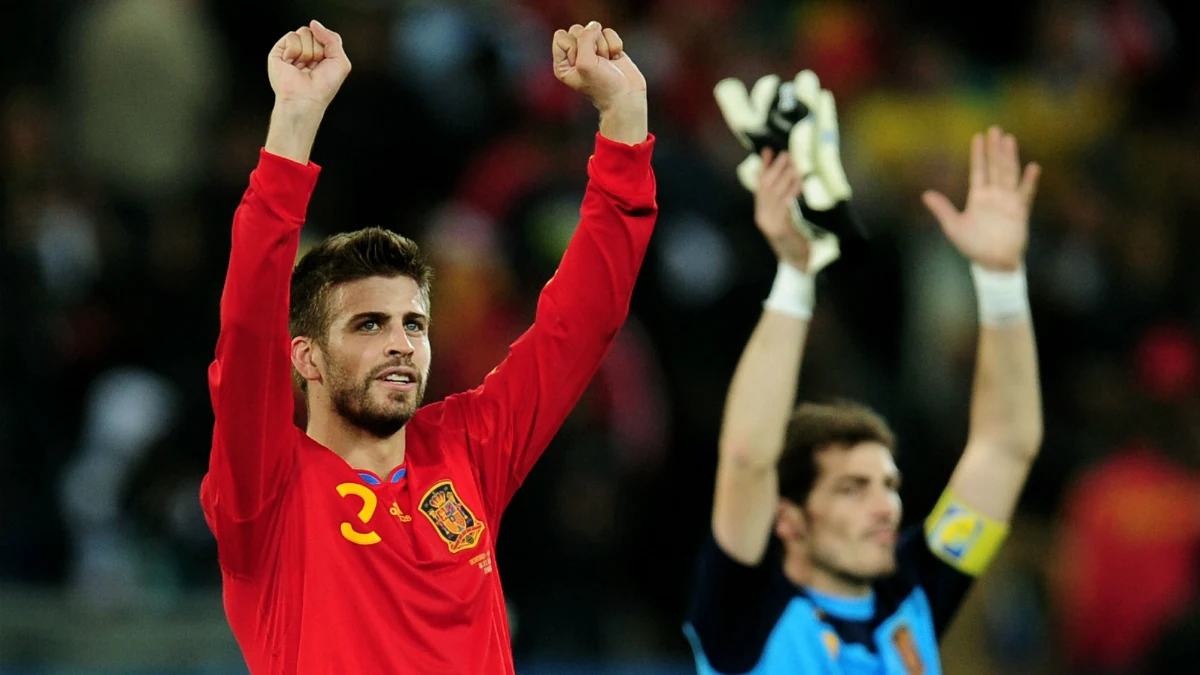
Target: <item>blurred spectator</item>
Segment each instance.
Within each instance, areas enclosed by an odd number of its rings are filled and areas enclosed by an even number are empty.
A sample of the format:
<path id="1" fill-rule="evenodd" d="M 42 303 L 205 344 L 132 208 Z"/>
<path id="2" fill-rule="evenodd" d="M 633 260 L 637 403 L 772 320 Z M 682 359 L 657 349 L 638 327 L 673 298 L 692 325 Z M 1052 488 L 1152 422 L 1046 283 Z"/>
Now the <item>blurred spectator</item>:
<path id="1" fill-rule="evenodd" d="M 1170 624 L 1179 619 L 1196 600 L 1196 569 L 1200 562 L 1200 478 L 1148 447 L 1131 445 L 1092 470 L 1075 486 L 1067 500 L 1063 525 L 1064 539 L 1054 559 L 1061 568 L 1057 592 L 1064 623 L 1065 648 L 1075 673 L 1131 672 Z"/>
<path id="2" fill-rule="evenodd" d="M 226 90 L 227 65 L 221 36 L 205 16 L 204 3 L 193 0 L 102 0 L 90 4 L 76 17 L 70 39 L 65 42 L 67 97 L 72 145 L 85 169 L 106 179 L 118 198 L 127 199 L 144 208 L 183 194 L 199 180 L 207 123 Z"/>
<path id="3" fill-rule="evenodd" d="M 1173 626 L 1197 603 L 1200 561 L 1200 428 L 1194 420 L 1200 392 L 1197 388 L 1197 343 L 1191 332 L 1165 326 L 1149 333 L 1135 351 L 1134 373 L 1147 400 L 1139 406 L 1136 391 L 1126 398 L 1142 415 L 1146 433 L 1122 446 L 1077 478 L 1065 497 L 1059 545 L 1054 555 L 1054 591 L 1069 664 L 1078 673 L 1136 673 Z"/>

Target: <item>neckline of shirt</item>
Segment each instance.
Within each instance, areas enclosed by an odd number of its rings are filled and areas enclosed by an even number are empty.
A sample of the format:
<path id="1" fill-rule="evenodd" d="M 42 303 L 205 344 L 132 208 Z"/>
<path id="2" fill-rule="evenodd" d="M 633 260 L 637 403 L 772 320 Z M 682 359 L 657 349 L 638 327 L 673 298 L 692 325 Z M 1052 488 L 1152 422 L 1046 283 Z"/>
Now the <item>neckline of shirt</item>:
<path id="1" fill-rule="evenodd" d="M 357 469 L 356 472 L 363 481 L 370 485 L 382 485 L 385 481 L 378 475 L 371 471 L 363 469 Z M 401 482 L 407 475 L 407 470 L 406 465 L 402 464 L 390 472 L 387 483 L 392 484 Z"/>
<path id="2" fill-rule="evenodd" d="M 835 595 L 820 592 L 807 587 L 803 588 L 804 595 L 810 599 L 818 609 L 828 614 L 841 619 L 855 621 L 866 621 L 871 619 L 875 612 L 875 595 L 873 590 L 864 596 L 854 597 Z"/>

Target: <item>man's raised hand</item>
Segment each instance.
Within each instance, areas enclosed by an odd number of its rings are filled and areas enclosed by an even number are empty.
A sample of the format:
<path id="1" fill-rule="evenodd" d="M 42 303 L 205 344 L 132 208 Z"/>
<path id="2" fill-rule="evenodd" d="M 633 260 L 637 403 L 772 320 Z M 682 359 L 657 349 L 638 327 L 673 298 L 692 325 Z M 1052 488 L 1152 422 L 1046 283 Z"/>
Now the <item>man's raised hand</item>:
<path id="1" fill-rule="evenodd" d="M 812 245 L 808 237 L 795 226 L 793 209 L 796 201 L 802 192 L 804 182 L 786 150 L 776 156 L 772 149 L 764 148 L 762 158 L 763 167 L 757 178 L 755 197 L 755 223 L 767 240 L 778 259 L 805 273 L 809 270 Z"/>
<path id="2" fill-rule="evenodd" d="M 351 64 L 343 49 L 341 37 L 314 19 L 309 25 L 285 34 L 272 48 L 268 57 L 268 75 L 278 103 L 287 103 L 301 105 L 311 105 L 322 110 L 330 103 L 351 69 Z"/>
<path id="3" fill-rule="evenodd" d="M 1013 136 L 1005 133 L 998 127 L 991 127 L 986 135 L 977 133 L 972 139 L 970 165 L 970 186 L 965 209 L 960 213 L 945 195 L 931 189 L 923 194 L 923 201 L 937 219 L 949 240 L 968 259 L 984 268 L 999 271 L 1015 271 L 1022 266 L 1027 243 L 1029 214 L 1041 169 L 1036 163 L 1030 163 L 1022 169 L 1018 159 L 1017 143 Z"/>
<path id="4" fill-rule="evenodd" d="M 276 99 L 265 147 L 267 152 L 303 164 L 308 162 L 318 128 L 326 109 L 352 68 L 343 48 L 341 37 L 313 19 L 310 25 L 284 35 L 272 48 L 268 57 L 268 74 Z"/>
<path id="5" fill-rule="evenodd" d="M 615 31 L 592 20 L 587 26 L 574 25 L 568 30 L 555 31 L 552 43 L 553 65 L 556 77 L 574 90 L 588 97 L 601 113 L 601 134 L 609 139 L 630 144 L 640 143 L 647 138 L 646 80 L 625 51 L 622 39 Z"/>

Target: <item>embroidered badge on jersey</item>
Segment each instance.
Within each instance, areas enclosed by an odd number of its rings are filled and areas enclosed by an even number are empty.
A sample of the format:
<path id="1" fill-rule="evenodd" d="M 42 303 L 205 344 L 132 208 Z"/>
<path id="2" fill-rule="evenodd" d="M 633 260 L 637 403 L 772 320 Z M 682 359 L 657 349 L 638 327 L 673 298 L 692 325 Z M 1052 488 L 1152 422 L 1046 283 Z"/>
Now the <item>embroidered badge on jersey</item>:
<path id="1" fill-rule="evenodd" d="M 893 635 L 893 642 L 908 675 L 924 675 L 926 670 L 911 631 L 907 626 L 901 625 Z"/>
<path id="2" fill-rule="evenodd" d="M 441 537 L 448 545 L 452 553 L 471 548 L 478 544 L 485 526 L 483 522 L 478 520 L 457 494 L 450 480 L 443 480 L 434 485 L 421 500 L 420 509 L 435 527 Z"/>

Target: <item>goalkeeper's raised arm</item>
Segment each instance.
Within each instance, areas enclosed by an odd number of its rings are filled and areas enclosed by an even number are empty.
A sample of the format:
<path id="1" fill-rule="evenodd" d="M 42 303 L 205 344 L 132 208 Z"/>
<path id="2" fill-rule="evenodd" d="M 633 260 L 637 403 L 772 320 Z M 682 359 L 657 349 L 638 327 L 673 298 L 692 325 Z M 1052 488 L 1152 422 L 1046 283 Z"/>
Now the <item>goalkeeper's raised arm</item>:
<path id="1" fill-rule="evenodd" d="M 729 389 L 719 444 L 719 459 L 712 528 L 716 542 L 733 560 L 752 565 L 760 561 L 769 542 L 777 501 L 776 463 L 783 448 L 785 429 L 795 404 L 797 381 L 814 300 L 812 243 L 793 223 L 794 204 L 802 189 L 803 181 L 787 151 L 776 156 L 770 149 L 763 151 L 763 168 L 759 175 L 755 195 L 755 221 L 779 260 L 776 280 L 761 317 L 739 361 Z"/>
<path id="2" fill-rule="evenodd" d="M 960 212 L 941 192 L 927 191 L 922 197 L 952 244 L 970 263 L 978 301 L 979 333 L 968 437 L 965 450 L 952 476 L 943 507 L 956 500 L 976 513 L 981 522 L 992 522 L 1000 532 L 1012 516 L 1042 443 L 1043 416 L 1036 344 L 1026 286 L 1025 253 L 1028 244 L 1030 212 L 1041 170 L 1037 163 L 1020 164 L 1016 138 L 996 126 L 972 138 L 969 189 L 965 209 Z M 973 555 L 961 555 L 963 548 L 955 543 L 954 550 L 934 549 L 940 555 L 969 574 L 979 574 L 1003 539 L 999 534 L 992 538 L 971 537 L 989 545 L 975 544 L 965 549 Z M 935 532 L 946 513 L 942 507 L 927 521 L 930 532 Z"/>
<path id="3" fill-rule="evenodd" d="M 751 566 L 760 562 L 768 545 L 778 503 L 777 463 L 784 447 L 786 428 L 795 407 L 797 383 L 815 298 L 814 279 L 818 272 L 841 255 L 837 235 L 810 223 L 800 206 L 810 192 L 820 193 L 824 210 L 851 196 L 837 157 L 831 159 L 814 137 L 816 111 L 833 116 L 832 95 L 820 89 L 816 76 L 805 70 L 792 81 L 784 82 L 772 74 L 761 78 L 749 93 L 738 80 L 722 80 L 713 92 L 728 124 L 750 154 L 737 170 L 740 182 L 755 194 L 755 221 L 778 259 L 777 274 L 762 315 L 740 359 L 729 388 L 719 442 L 719 457 L 711 528 L 716 542 L 732 559 Z M 836 122 L 832 123 L 832 144 L 836 151 Z"/>

